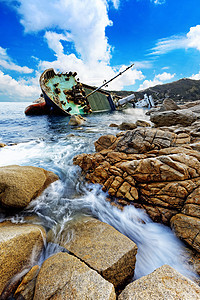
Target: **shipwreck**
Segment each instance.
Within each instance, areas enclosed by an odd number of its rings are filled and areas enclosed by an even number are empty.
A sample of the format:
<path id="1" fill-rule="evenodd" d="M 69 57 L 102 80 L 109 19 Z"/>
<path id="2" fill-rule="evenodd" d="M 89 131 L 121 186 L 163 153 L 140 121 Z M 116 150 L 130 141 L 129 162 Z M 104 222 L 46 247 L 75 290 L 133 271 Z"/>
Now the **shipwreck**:
<path id="1" fill-rule="evenodd" d="M 98 112 L 104 112 L 113 111 L 117 109 L 122 108 L 128 103 L 132 102 L 133 106 L 140 107 L 140 103 L 134 101 L 135 95 L 133 94 L 121 99 L 119 97 L 115 97 L 108 91 L 102 90 L 102 87 L 106 85 L 117 77 L 121 75 L 133 66 L 133 64 L 108 81 L 103 83 L 100 87 L 97 88 L 80 82 L 76 78 L 77 72 L 56 73 L 52 68 L 44 71 L 40 77 L 40 85 L 42 93 L 39 101 L 28 106 L 25 111 L 25 115 L 35 115 L 50 114 L 70 116 L 73 115 L 83 115 Z M 152 105 L 151 101 L 145 101 L 141 102 L 141 107 L 144 106 Z"/>

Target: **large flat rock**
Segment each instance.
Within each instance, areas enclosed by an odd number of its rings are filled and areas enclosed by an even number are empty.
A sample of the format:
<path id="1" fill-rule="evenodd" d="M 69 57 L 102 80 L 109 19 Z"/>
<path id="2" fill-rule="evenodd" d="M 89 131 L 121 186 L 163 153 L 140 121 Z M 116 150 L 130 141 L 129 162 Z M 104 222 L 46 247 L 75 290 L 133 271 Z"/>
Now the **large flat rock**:
<path id="1" fill-rule="evenodd" d="M 200 287 L 196 284 L 188 279 L 184 276 L 179 273 L 171 267 L 167 265 L 163 265 L 163 266 L 157 269 L 152 273 L 137 280 L 128 285 L 120 295 L 118 299 L 121 300 L 181 300 L 200 300 Z"/>
<path id="2" fill-rule="evenodd" d="M 44 244 L 44 239 L 46 236 L 45 230 L 40 226 L 28 224 L 14 224 L 7 222 L 0 224 L 0 272 L 1 277 L 0 282 L 0 295 L 8 282 L 12 279 L 12 277 L 20 272 L 25 268 L 31 267 L 32 262 L 33 264 L 34 258 L 36 261 L 40 254 Z"/>
<path id="3" fill-rule="evenodd" d="M 151 114 L 150 119 L 157 127 L 168 126 L 170 126 L 178 124 L 185 126 L 189 126 L 198 119 L 195 113 L 190 110 L 178 110 L 174 111 L 172 110 L 170 111 L 158 112 Z"/>
<path id="4" fill-rule="evenodd" d="M 111 226 L 96 219 L 89 217 L 84 217 L 79 220 L 66 225 L 59 238 L 56 238 L 56 233 L 53 237 L 53 231 L 48 236 L 48 240 L 57 242 L 83 261 L 89 266 L 103 276 L 107 280 L 111 282 L 116 287 L 122 285 L 128 279 L 133 278 L 136 259 L 137 247 L 131 240 L 116 230 Z M 72 239 L 68 239 L 70 235 Z"/>
<path id="5" fill-rule="evenodd" d="M 57 299 L 62 300 L 68 299 L 85 300 L 91 299 L 92 300 L 115 300 L 116 298 L 114 287 L 111 283 L 107 281 L 100 275 L 95 271 L 89 268 L 86 264 L 82 262 L 77 258 L 67 253 L 57 253 L 46 260 L 43 264 L 37 278 L 34 297 L 34 300 L 44 300 L 48 299 L 55 300 Z"/>

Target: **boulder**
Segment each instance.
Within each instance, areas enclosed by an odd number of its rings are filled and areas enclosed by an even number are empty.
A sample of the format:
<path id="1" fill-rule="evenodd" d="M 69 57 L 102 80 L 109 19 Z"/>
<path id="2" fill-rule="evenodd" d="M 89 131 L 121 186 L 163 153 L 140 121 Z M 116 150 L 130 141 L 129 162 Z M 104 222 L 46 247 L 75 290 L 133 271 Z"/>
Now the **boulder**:
<path id="1" fill-rule="evenodd" d="M 37 261 L 42 250 L 44 244 L 44 240 L 46 236 L 45 230 L 41 226 L 28 224 L 14 224 L 6 222 L 0 224 L 0 267 L 1 271 L 0 290 L 0 295 L 9 281 L 17 274 L 21 272 L 24 268 L 30 268 L 34 261 Z"/>
<path id="2" fill-rule="evenodd" d="M 176 102 L 169 98 L 165 98 L 162 104 L 162 105 L 165 111 L 171 110 L 175 110 L 173 111 L 180 109 L 178 105 L 177 106 Z"/>
<path id="3" fill-rule="evenodd" d="M 58 180 L 58 176 L 52 172 L 44 170 L 45 169 L 29 166 L 22 166 L 12 165 L 10 166 L 0 167 L 0 202 L 3 206 L 17 208 L 23 208 L 27 206 L 30 202 L 32 200 L 41 194 L 48 185 L 56 180 Z"/>
<path id="4" fill-rule="evenodd" d="M 0 148 L 7 146 L 6 144 L 2 143 L 0 143 Z"/>
<path id="5" fill-rule="evenodd" d="M 132 130 L 138 127 L 137 126 L 135 123 L 122 122 L 118 127 L 118 129 L 123 130 Z"/>
<path id="6" fill-rule="evenodd" d="M 127 280 L 133 278 L 136 259 L 137 247 L 131 240 L 119 232 L 111 226 L 96 219 L 89 217 L 84 217 L 71 223 L 67 223 L 59 238 L 57 238 L 57 234 L 52 232 L 48 234 L 48 241 L 54 241 L 58 243 L 84 262 L 90 267 L 95 270 L 116 287 L 123 285 Z M 71 239 L 67 238 L 70 236 L 72 237 Z"/>
<path id="7" fill-rule="evenodd" d="M 150 115 L 150 121 L 154 123 L 156 127 L 169 126 L 175 125 L 178 124 L 185 126 L 189 126 L 190 125 L 197 120 L 197 118 L 196 114 L 189 110 L 178 110 L 174 111 L 170 110 L 172 111 L 157 112 Z"/>
<path id="8" fill-rule="evenodd" d="M 116 127 L 117 129 L 118 125 L 114 123 L 112 123 L 108 126 L 111 127 Z"/>
<path id="9" fill-rule="evenodd" d="M 113 285 L 104 279 L 95 271 L 91 269 L 84 263 L 77 258 L 67 253 L 60 252 L 52 256 L 45 261 L 42 266 L 37 278 L 34 297 L 33 300 L 58 299 L 71 299 L 82 300 L 86 299 L 101 300 L 115 300 L 116 297 Z"/>
<path id="10" fill-rule="evenodd" d="M 119 300 L 128 300 L 132 299 L 143 300 L 154 300 L 152 299 L 159 300 L 167 299 L 180 300 L 178 299 L 185 300 L 190 300 L 188 299 L 195 300 L 200 299 L 200 287 L 196 284 L 175 270 L 171 267 L 167 265 L 163 265 L 163 266 L 157 269 L 152 273 L 141 278 L 135 281 L 128 285 L 118 297 Z"/>
<path id="11" fill-rule="evenodd" d="M 137 120 L 135 124 L 136 124 L 137 127 L 151 127 L 151 124 L 149 122 L 142 120 Z"/>
<path id="12" fill-rule="evenodd" d="M 74 126 L 78 126 L 83 124 L 83 123 L 87 120 L 82 117 L 83 116 L 77 115 L 71 115 L 68 125 Z"/>

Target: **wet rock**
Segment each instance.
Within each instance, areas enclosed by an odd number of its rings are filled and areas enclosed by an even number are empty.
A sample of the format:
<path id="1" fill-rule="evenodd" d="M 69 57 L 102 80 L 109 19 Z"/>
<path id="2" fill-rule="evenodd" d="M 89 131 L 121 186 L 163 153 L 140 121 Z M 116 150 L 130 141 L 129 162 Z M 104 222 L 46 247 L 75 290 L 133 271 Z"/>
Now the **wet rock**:
<path id="1" fill-rule="evenodd" d="M 135 123 L 133 123 L 123 122 L 117 127 L 121 130 L 132 130 L 138 127 L 137 126 Z"/>
<path id="2" fill-rule="evenodd" d="M 124 135 L 117 138 L 112 137 L 113 140 L 112 147 L 105 149 L 101 142 L 101 151 L 93 154 L 85 154 L 79 155 L 74 158 L 74 164 L 78 165 L 82 168 L 82 172 L 87 180 L 93 183 L 97 183 L 102 185 L 102 190 L 108 193 L 111 203 L 113 198 L 119 199 L 123 206 L 127 204 L 133 204 L 146 210 L 152 220 L 169 225 L 172 217 L 171 225 L 175 228 L 176 234 L 196 250 L 200 252 L 198 245 L 198 236 L 195 228 L 199 228 L 200 212 L 200 152 L 192 149 L 192 144 L 189 144 L 190 140 L 190 135 L 182 130 L 175 129 L 177 133 L 167 131 L 153 128 L 138 128 L 132 131 L 127 131 Z M 181 213 L 184 217 L 184 221 L 186 225 L 175 223 L 172 221 Z M 190 237 L 195 238 L 195 244 L 188 239 Z M 107 139 L 104 135 L 103 139 Z"/>
<path id="3" fill-rule="evenodd" d="M 178 214 L 171 218 L 171 226 L 174 230 L 177 236 L 182 240 L 188 244 L 193 248 L 199 252 L 200 252 L 200 218 L 188 216 L 189 215 L 179 214 Z"/>
<path id="4" fill-rule="evenodd" d="M 2 143 L 0 143 L 0 148 L 7 146 L 6 144 Z"/>
<path id="5" fill-rule="evenodd" d="M 1 294 L 6 285 L 15 275 L 19 273 L 26 268 L 30 268 L 34 261 L 38 259 L 44 244 L 44 240 L 46 236 L 45 230 L 40 226 L 36 225 L 24 224 L 14 224 L 6 222 L 0 224 L 0 267 L 1 271 L 0 290 L 0 294 Z"/>
<path id="6" fill-rule="evenodd" d="M 150 119 L 156 126 L 156 127 L 169 126 L 175 125 L 178 124 L 185 126 L 189 126 L 190 125 L 197 120 L 197 117 L 192 111 L 188 110 L 177 110 L 175 111 L 170 111 L 158 112 L 151 114 Z"/>
<path id="7" fill-rule="evenodd" d="M 117 129 L 118 125 L 114 123 L 112 123 L 108 126 L 111 127 L 116 127 Z"/>
<path id="8" fill-rule="evenodd" d="M 134 274 L 135 263 L 136 259 L 137 246 L 132 241 L 109 225 L 91 217 L 83 217 L 81 219 L 66 225 L 58 239 L 57 234 L 52 232 L 48 234 L 48 241 L 52 241 L 58 243 L 84 262 L 90 267 L 95 270 L 116 287 L 123 285 L 127 280 L 132 278 Z"/>
<path id="9" fill-rule="evenodd" d="M 68 138 L 75 137 L 75 135 L 71 133 L 72 134 L 69 134 L 65 137 Z"/>
<path id="10" fill-rule="evenodd" d="M 194 249 L 185 248 L 188 253 L 186 258 L 189 262 L 189 264 L 193 266 L 195 271 L 196 271 L 196 273 L 200 276 L 200 253 L 196 251 L 192 250 Z M 197 278 L 194 278 L 194 280 L 192 279 L 194 281 L 200 286 L 200 277 Z"/>
<path id="11" fill-rule="evenodd" d="M 79 126 L 83 124 L 83 123 L 87 120 L 82 117 L 83 116 L 77 115 L 72 115 L 70 118 L 68 125 L 75 126 Z"/>
<path id="12" fill-rule="evenodd" d="M 106 149 L 114 149 L 116 145 L 116 143 L 118 139 L 113 135 L 104 135 L 106 136 L 102 136 L 94 143 L 96 151 L 100 151 Z"/>
<path id="13" fill-rule="evenodd" d="M 152 273 L 137 280 L 127 286 L 123 292 L 119 295 L 118 300 L 124 300 L 133 299 L 150 300 L 154 299 L 159 300 L 167 299 L 186 300 L 192 299 L 195 300 L 200 299 L 200 287 L 196 284 L 184 276 L 179 273 L 171 267 L 167 265 L 163 265 L 163 266 L 157 269 Z"/>
<path id="14" fill-rule="evenodd" d="M 113 285 L 104 279 L 95 271 L 91 269 L 77 258 L 67 253 L 57 253 L 46 260 L 43 264 L 40 271 L 37 279 L 34 297 L 33 300 L 58 299 L 71 299 L 82 300 L 86 299 L 101 300 L 115 300 L 116 297 Z"/>
<path id="15" fill-rule="evenodd" d="M 74 159 L 74 163 L 79 165 L 82 169 L 86 179 L 93 183 L 98 183 L 102 185 L 102 189 L 112 197 L 116 197 L 132 204 L 140 204 L 148 213 L 153 220 L 161 223 L 169 224 L 170 219 L 176 214 L 181 212 L 200 219 L 199 199 L 200 173 L 200 152 L 191 149 L 186 147 L 170 147 L 159 150 L 156 150 L 142 154 L 128 154 L 114 150 L 104 150 L 99 153 L 91 155 L 85 154 L 79 155 Z"/>
<path id="16" fill-rule="evenodd" d="M 151 124 L 149 122 L 142 120 L 137 120 L 135 124 L 136 124 L 137 127 L 151 127 Z"/>
<path id="17" fill-rule="evenodd" d="M 41 194 L 46 187 L 51 183 L 58 179 L 58 176 L 52 172 L 44 170 L 45 169 L 29 166 L 21 166 L 13 165 L 11 166 L 0 167 L 0 203 L 7 207 L 19 208 L 23 208 L 27 206 L 30 202 L 32 200 Z"/>
<path id="18" fill-rule="evenodd" d="M 36 265 L 31 268 L 31 269 L 24 277 L 21 283 L 18 287 L 14 294 L 14 298 L 17 300 L 23 299 L 24 300 L 29 300 L 33 299 L 35 288 L 36 281 L 38 273 L 40 268 L 39 265 Z"/>

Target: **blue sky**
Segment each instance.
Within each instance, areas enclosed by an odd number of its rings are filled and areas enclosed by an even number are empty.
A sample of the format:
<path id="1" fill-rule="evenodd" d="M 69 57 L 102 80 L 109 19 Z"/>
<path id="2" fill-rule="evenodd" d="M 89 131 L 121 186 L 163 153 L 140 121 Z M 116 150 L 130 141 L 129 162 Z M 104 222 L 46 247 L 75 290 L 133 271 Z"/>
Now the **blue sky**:
<path id="1" fill-rule="evenodd" d="M 76 71 L 82 82 L 98 86 L 102 84 L 104 80 L 108 80 L 133 62 L 135 66 L 110 84 L 107 89 L 126 90 L 131 90 L 135 91 L 159 84 L 170 82 L 185 77 L 200 79 L 200 0 L 83 0 L 0 0 L 0 101 L 33 101 L 40 95 L 39 78 L 40 74 L 47 68 L 53 67 L 57 71 Z"/>

